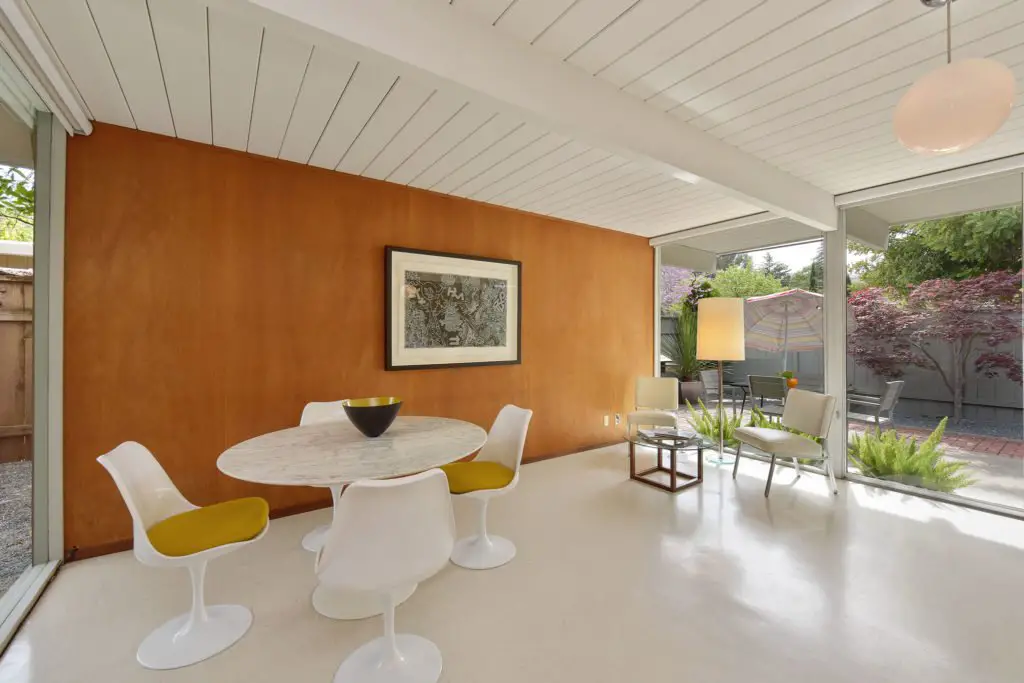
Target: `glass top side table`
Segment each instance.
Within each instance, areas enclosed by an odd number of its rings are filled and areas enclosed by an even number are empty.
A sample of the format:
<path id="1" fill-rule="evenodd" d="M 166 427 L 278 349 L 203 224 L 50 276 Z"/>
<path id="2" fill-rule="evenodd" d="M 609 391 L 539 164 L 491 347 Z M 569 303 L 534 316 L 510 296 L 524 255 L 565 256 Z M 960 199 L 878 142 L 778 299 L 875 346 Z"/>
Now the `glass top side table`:
<path id="1" fill-rule="evenodd" d="M 651 430 L 639 430 L 626 436 L 629 444 L 630 478 L 671 493 L 675 493 L 702 484 L 704 463 L 703 450 L 707 442 L 702 436 L 695 434 L 674 437 L 670 439 L 660 437 Z M 637 471 L 636 466 L 636 449 L 639 446 L 657 450 L 657 461 L 654 467 Z M 678 453 L 685 450 L 697 450 L 696 474 L 679 470 Z M 668 467 L 665 463 L 666 455 L 664 451 L 668 451 Z M 667 477 L 668 483 L 664 481 Z"/>

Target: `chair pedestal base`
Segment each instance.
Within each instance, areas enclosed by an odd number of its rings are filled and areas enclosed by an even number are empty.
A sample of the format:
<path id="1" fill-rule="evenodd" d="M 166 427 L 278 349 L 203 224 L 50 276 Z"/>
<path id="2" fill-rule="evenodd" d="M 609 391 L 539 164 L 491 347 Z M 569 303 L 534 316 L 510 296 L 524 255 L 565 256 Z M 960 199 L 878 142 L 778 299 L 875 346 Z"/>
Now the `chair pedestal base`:
<path id="1" fill-rule="evenodd" d="M 474 536 L 461 539 L 456 542 L 451 557 L 451 561 L 458 566 L 469 569 L 480 570 L 495 568 L 510 562 L 516 556 L 516 547 L 510 540 L 496 536 Z"/>
<path id="2" fill-rule="evenodd" d="M 395 639 L 397 654 L 389 648 L 387 638 L 381 637 L 363 645 L 344 660 L 334 676 L 334 683 L 435 683 L 439 680 L 442 669 L 442 655 L 434 643 L 420 636 L 408 634 L 396 634 Z"/>
<path id="3" fill-rule="evenodd" d="M 225 650 L 242 638 L 252 624 L 253 616 L 250 610 L 240 605 L 217 605 L 206 607 L 207 620 L 195 622 L 187 632 L 183 632 L 188 624 L 190 615 L 186 614 L 173 618 L 152 632 L 141 644 L 137 652 L 137 659 L 144 668 L 160 670 L 174 669 L 194 664 L 207 659 Z"/>
<path id="4" fill-rule="evenodd" d="M 380 615 L 384 612 L 385 600 L 379 593 L 364 591 L 344 590 L 318 584 L 312 595 L 312 603 L 316 612 L 326 617 L 339 620 L 358 620 Z M 417 584 L 396 590 L 394 596 L 396 605 L 403 603 L 416 591 Z"/>
<path id="5" fill-rule="evenodd" d="M 327 533 L 331 527 L 328 523 L 317 527 L 305 535 L 302 540 L 302 548 L 311 552 L 318 552 L 324 545 Z"/>

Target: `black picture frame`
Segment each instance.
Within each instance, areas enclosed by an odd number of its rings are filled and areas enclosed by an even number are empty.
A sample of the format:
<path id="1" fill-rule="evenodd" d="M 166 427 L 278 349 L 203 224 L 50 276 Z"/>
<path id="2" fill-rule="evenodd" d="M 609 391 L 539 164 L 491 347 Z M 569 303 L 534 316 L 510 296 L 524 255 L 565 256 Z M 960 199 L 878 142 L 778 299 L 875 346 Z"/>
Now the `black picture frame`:
<path id="1" fill-rule="evenodd" d="M 520 261 L 448 252 L 415 249 L 393 246 L 385 246 L 385 370 L 392 371 L 508 365 L 522 364 L 522 262 Z M 510 290 L 514 288 L 516 293 L 515 314 L 515 332 L 513 336 L 515 345 L 515 359 L 464 362 L 462 361 L 411 364 L 398 362 L 394 354 L 394 343 L 397 332 L 396 308 L 394 279 L 395 257 L 404 254 L 513 266 L 515 282 L 510 284 Z"/>

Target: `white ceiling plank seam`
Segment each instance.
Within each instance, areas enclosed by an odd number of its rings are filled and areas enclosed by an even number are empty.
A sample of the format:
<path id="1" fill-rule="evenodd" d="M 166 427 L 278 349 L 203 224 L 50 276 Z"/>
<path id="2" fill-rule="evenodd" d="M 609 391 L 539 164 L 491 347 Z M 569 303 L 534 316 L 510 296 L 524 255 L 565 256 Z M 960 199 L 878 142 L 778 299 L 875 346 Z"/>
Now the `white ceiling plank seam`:
<path id="1" fill-rule="evenodd" d="M 277 31 L 265 31 L 262 41 L 247 142 L 247 151 L 272 158 L 278 156 L 284 140 L 312 54 L 313 45 L 295 39 L 289 34 Z"/>
<path id="2" fill-rule="evenodd" d="M 520 199 L 548 184 L 562 180 L 586 168 L 612 156 L 609 152 L 579 143 L 583 150 L 559 162 L 554 166 L 525 179 L 502 191 L 489 197 L 486 201 L 505 206 L 515 206 Z"/>
<path id="3" fill-rule="evenodd" d="M 375 62 L 363 60 L 357 63 L 326 125 L 323 129 L 309 160 L 309 164 L 332 170 L 336 168 L 357 136 L 399 77 L 392 70 Z"/>
<path id="4" fill-rule="evenodd" d="M 175 123 L 173 109 L 170 102 L 170 95 L 167 84 L 167 80 L 158 43 L 156 39 L 156 31 L 153 22 L 150 0 L 146 0 L 146 9 L 147 15 L 150 25 L 151 36 L 156 53 L 157 59 L 157 65 L 160 71 L 161 81 L 163 85 L 165 98 L 166 99 L 171 126 L 174 137 L 178 137 L 177 127 Z"/>
<path id="5" fill-rule="evenodd" d="M 264 34 L 264 26 L 233 13 L 210 8 L 209 15 L 211 104 L 212 132 L 214 145 L 246 152 L 250 126 L 253 99 L 255 95 L 260 53 Z"/>
<path id="6" fill-rule="evenodd" d="M 434 95 L 436 91 L 412 80 L 399 78 L 394 86 L 368 121 L 338 166 L 337 170 L 361 175 L 419 112 Z"/>
<path id="7" fill-rule="evenodd" d="M 489 108 L 468 103 L 446 122 L 384 179 L 391 182 L 408 185 L 498 116 L 496 112 Z"/>
<path id="8" fill-rule="evenodd" d="M 401 76 L 396 76 L 373 109 L 354 135 L 335 166 L 333 170 L 339 170 L 352 149 L 376 115 L 378 111 L 401 80 Z"/>
<path id="9" fill-rule="evenodd" d="M 511 192 L 541 175 L 568 163 L 577 157 L 587 153 L 591 148 L 581 142 L 570 140 L 563 145 L 550 152 L 539 159 L 480 189 L 472 197 L 480 201 L 491 202 L 497 197 L 506 193 Z"/>
<path id="10" fill-rule="evenodd" d="M 461 98 L 448 96 L 439 92 L 435 92 L 408 123 L 388 144 L 365 170 L 363 174 L 383 181 L 388 178 L 433 139 L 447 125 L 470 104 Z"/>
<path id="11" fill-rule="evenodd" d="M 141 130 L 175 137 L 170 109 L 146 0 L 89 0 L 88 4 L 103 42 L 127 101 L 137 127 Z"/>
<path id="12" fill-rule="evenodd" d="M 703 0 L 644 0 L 592 38 L 567 58 L 569 62 L 583 69 L 592 75 L 596 75 L 652 37 L 665 30 Z"/>
<path id="13" fill-rule="evenodd" d="M 431 189 L 451 174 L 483 153 L 512 133 L 526 124 L 519 117 L 502 114 L 497 114 L 445 153 L 413 179 L 409 184 L 422 189 Z"/>
<path id="14" fill-rule="evenodd" d="M 316 0 L 253 0 L 292 27 L 296 21 L 341 40 L 374 50 L 426 75 L 454 83 L 527 112 L 562 132 L 570 131 L 594 144 L 666 167 L 675 172 L 696 175 L 707 188 L 827 231 L 835 228 L 837 219 L 831 194 L 774 167 L 629 96 L 569 65 L 448 9 L 396 0 L 342 0 L 326 5 Z"/>
<path id="15" fill-rule="evenodd" d="M 306 73 L 301 85 L 278 156 L 283 159 L 307 165 L 351 81 L 358 64 L 355 59 L 339 55 L 318 47 L 314 47 Z"/>
<path id="16" fill-rule="evenodd" d="M 207 144 L 212 143 L 207 14 L 206 8 L 201 5 L 173 0 L 149 0 L 148 6 L 175 133 L 180 138 Z"/>

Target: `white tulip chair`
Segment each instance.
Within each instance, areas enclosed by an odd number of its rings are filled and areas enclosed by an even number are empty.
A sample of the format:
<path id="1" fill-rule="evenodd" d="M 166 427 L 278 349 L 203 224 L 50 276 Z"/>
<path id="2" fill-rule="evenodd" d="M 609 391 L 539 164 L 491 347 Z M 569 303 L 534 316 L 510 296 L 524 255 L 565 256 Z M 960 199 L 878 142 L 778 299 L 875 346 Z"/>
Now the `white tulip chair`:
<path id="1" fill-rule="evenodd" d="M 325 402 L 309 402 L 304 408 L 300 418 L 300 426 L 332 422 L 350 422 L 343 408 L 343 400 Z M 322 547 L 330 524 L 325 524 L 317 527 L 306 534 L 302 540 L 302 548 L 312 552 L 318 552 Z M 332 498 L 332 508 L 336 510 L 338 499 L 344 489 L 344 485 L 334 485 L 329 487 Z"/>
<path id="2" fill-rule="evenodd" d="M 204 581 L 207 564 L 210 560 L 243 547 L 263 537 L 269 527 L 267 502 L 259 498 L 244 498 L 204 507 L 195 506 L 184 497 L 149 450 L 137 442 L 126 442 L 99 458 L 98 462 L 109 472 L 122 496 L 133 521 L 134 555 L 143 564 L 155 567 L 181 567 L 189 569 L 192 585 L 192 606 L 190 612 L 169 620 L 144 639 L 137 651 L 138 662 L 149 669 L 174 669 L 200 662 L 230 647 L 246 633 L 254 619 L 251 610 L 241 605 L 205 605 Z"/>
<path id="3" fill-rule="evenodd" d="M 448 477 L 451 493 L 472 502 L 476 507 L 477 530 L 473 535 L 459 540 L 455 545 L 451 558 L 453 564 L 470 569 L 491 569 L 508 563 L 516 555 L 516 547 L 511 540 L 489 534 L 487 528 L 487 512 L 489 501 L 494 497 L 506 494 L 516 487 L 532 411 L 507 404 L 499 413 L 489 433 L 486 443 L 473 461 L 452 463 L 441 468 Z"/>
<path id="4" fill-rule="evenodd" d="M 338 503 L 335 516 L 324 546 L 317 558 L 316 573 L 321 583 L 340 591 L 377 592 L 384 606 L 384 635 L 361 646 L 342 662 L 334 678 L 334 683 L 436 683 L 443 667 L 441 653 L 434 643 L 422 636 L 395 633 L 396 597 L 406 586 L 420 582 L 434 575 L 446 565 L 454 544 L 455 528 L 447 479 L 441 470 L 434 469 L 411 476 L 379 481 L 359 481 L 350 485 Z"/>

